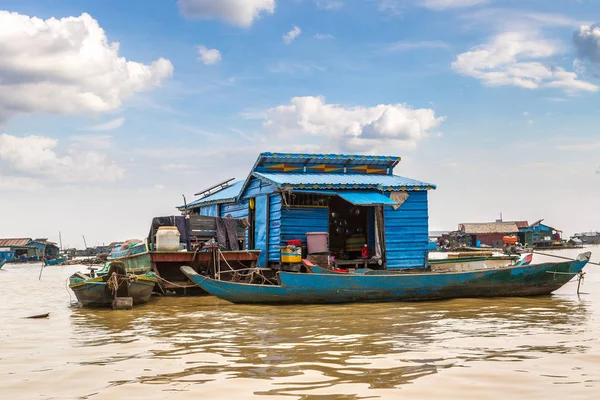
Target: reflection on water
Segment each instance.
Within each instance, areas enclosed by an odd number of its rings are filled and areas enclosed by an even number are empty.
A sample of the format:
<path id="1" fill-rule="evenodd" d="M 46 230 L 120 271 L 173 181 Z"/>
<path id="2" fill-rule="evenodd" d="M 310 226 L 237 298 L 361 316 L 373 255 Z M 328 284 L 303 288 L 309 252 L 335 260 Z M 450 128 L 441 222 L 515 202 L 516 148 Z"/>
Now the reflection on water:
<path id="1" fill-rule="evenodd" d="M 130 398 L 134 388 L 137 397 L 146 399 L 198 395 L 208 398 L 251 398 L 354 399 L 408 397 L 433 398 L 458 398 L 555 397 L 559 394 L 573 398 L 594 398 L 600 388 L 600 295 L 597 291 L 600 274 L 589 267 L 584 290 L 590 293 L 577 298 L 574 284 L 567 285 L 558 295 L 532 298 L 460 299 L 441 302 L 294 306 L 277 307 L 233 305 L 211 297 L 156 298 L 148 305 L 121 312 L 69 307 L 67 294 L 59 283 L 73 271 L 72 267 L 46 269 L 43 282 L 26 281 L 30 288 L 17 288 L 15 283 L 39 270 L 15 267 L 0 276 L 0 283 L 14 302 L 0 313 L 5 323 L 0 330 L 0 380 L 14 398 Z M 37 322 L 15 318 L 27 311 L 38 310 L 40 306 L 51 309 L 51 319 Z M 68 379 L 69 385 L 43 386 L 56 379 Z M 35 299 L 22 296 L 34 291 L 40 295 Z"/>

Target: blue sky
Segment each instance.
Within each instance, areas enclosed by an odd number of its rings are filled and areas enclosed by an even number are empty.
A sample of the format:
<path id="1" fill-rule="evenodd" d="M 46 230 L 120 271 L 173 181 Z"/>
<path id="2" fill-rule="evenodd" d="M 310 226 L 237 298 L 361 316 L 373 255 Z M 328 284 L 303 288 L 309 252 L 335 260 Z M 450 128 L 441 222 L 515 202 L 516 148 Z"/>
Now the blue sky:
<path id="1" fill-rule="evenodd" d="M 217 2 L 205 0 L 57 1 L 0 0 L 0 141 L 0 204 L 3 220 L 0 236 L 56 236 L 59 229 L 70 245 L 81 246 L 80 234 L 86 234 L 92 244 L 143 236 L 152 215 L 174 213 L 183 192 L 190 198 L 193 192 L 229 176 L 243 179 L 260 151 L 348 152 L 401 155 L 397 174 L 436 183 L 439 189 L 430 193 L 430 229 L 454 229 L 459 222 L 494 220 L 501 211 L 506 219 L 545 220 L 569 233 L 600 228 L 600 194 L 598 113 L 600 52 L 600 6 L 592 1 L 425 0 L 421 1 L 369 0 L 228 0 Z"/>

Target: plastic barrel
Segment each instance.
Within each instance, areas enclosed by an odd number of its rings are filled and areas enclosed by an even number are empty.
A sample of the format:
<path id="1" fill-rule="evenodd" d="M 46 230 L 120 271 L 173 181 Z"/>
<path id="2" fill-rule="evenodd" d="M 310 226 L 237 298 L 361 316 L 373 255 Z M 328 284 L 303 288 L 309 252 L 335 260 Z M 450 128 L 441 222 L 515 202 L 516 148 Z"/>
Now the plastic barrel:
<path id="1" fill-rule="evenodd" d="M 307 244 L 307 248 L 308 254 L 317 253 L 328 252 L 328 232 L 306 232 Z"/>

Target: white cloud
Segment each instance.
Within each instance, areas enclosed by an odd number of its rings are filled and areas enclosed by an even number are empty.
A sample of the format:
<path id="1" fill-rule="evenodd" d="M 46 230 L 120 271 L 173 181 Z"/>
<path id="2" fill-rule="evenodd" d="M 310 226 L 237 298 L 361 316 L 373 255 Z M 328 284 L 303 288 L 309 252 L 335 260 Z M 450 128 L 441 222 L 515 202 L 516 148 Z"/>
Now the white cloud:
<path id="1" fill-rule="evenodd" d="M 62 156 L 55 151 L 58 144 L 56 139 L 40 136 L 17 137 L 2 133 L 0 137 L 0 169 L 11 174 L 14 179 L 29 178 L 45 178 L 59 182 L 108 182 L 122 179 L 125 170 L 107 160 L 106 154 L 79 148 L 70 148 Z"/>
<path id="2" fill-rule="evenodd" d="M 589 61 L 599 67 L 600 67 L 600 24 L 593 25 L 584 25 L 580 26 L 579 30 L 574 33 L 573 40 L 579 56 L 582 59 Z"/>
<path id="3" fill-rule="evenodd" d="M 318 33 L 314 35 L 314 38 L 317 39 L 321 40 L 328 39 L 333 39 L 334 37 L 334 36 L 330 34 L 326 34 Z"/>
<path id="4" fill-rule="evenodd" d="M 199 55 L 198 60 L 202 61 L 206 65 L 213 65 L 219 63 L 222 59 L 220 51 L 216 49 L 209 49 L 203 45 L 198 47 L 198 51 Z"/>
<path id="5" fill-rule="evenodd" d="M 10 190 L 12 191 L 16 190 L 21 191 L 34 191 L 43 188 L 43 185 L 35 179 L 26 177 L 7 176 L 0 174 L 0 190 Z"/>
<path id="6" fill-rule="evenodd" d="M 393 16 L 401 15 L 403 13 L 405 6 L 402 0 L 377 0 L 378 6 L 378 11 L 382 12 L 387 13 Z"/>
<path id="7" fill-rule="evenodd" d="M 301 135 L 311 135 L 323 139 L 322 145 L 330 151 L 377 152 L 384 152 L 396 147 L 413 147 L 423 138 L 427 136 L 443 121 L 444 117 L 436 117 L 433 109 L 413 109 L 404 104 L 390 104 L 371 107 L 355 106 L 348 107 L 337 104 L 326 104 L 324 97 L 293 97 L 289 105 L 281 105 L 268 110 L 263 125 L 264 130 L 278 138 L 297 138 Z"/>
<path id="8" fill-rule="evenodd" d="M 318 8 L 326 10 L 333 10 L 341 8 L 344 4 L 343 1 L 335 0 L 315 0 L 315 2 Z"/>
<path id="9" fill-rule="evenodd" d="M 125 121 L 125 117 L 120 117 L 115 119 L 114 119 L 101 124 L 96 125 L 88 127 L 82 130 L 93 131 L 108 131 L 117 129 L 121 127 Z"/>
<path id="10" fill-rule="evenodd" d="M 476 26 L 487 31 L 491 29 L 499 32 L 537 30 L 535 29 L 562 27 L 573 28 L 577 27 L 580 23 L 575 19 L 567 15 L 552 13 L 522 11 L 514 8 L 489 8 L 485 7 L 473 11 L 463 12 L 458 17 L 467 22 L 460 24 L 466 28 Z"/>
<path id="11" fill-rule="evenodd" d="M 571 93 L 580 91 L 597 92 L 599 87 L 589 82 L 579 80 L 576 73 L 566 71 L 560 67 L 550 67 L 544 64 L 545 60 L 562 52 L 562 46 L 554 42 L 540 38 L 536 32 L 504 32 L 494 37 L 489 43 L 475 47 L 470 51 L 458 55 L 452 66 L 454 70 L 461 74 L 474 77 L 482 81 L 485 85 L 492 86 L 510 85 L 530 89 L 535 89 L 543 87 L 558 88 Z"/>
<path id="12" fill-rule="evenodd" d="M 487 4 L 492 0 L 422 0 L 419 4 L 423 7 L 438 11 L 443 10 L 455 8 L 463 8 Z"/>
<path id="13" fill-rule="evenodd" d="M 405 51 L 422 48 L 448 48 L 448 46 L 445 42 L 436 40 L 437 41 L 401 41 L 393 43 L 386 46 L 386 50 L 391 51 Z"/>
<path id="14" fill-rule="evenodd" d="M 289 32 L 285 33 L 282 37 L 285 44 L 290 44 L 301 34 L 301 30 L 298 26 L 293 26 L 293 27 Z"/>
<path id="15" fill-rule="evenodd" d="M 65 114 L 78 113 L 99 113 L 118 109 L 123 101 L 134 93 L 150 90 L 159 86 L 163 80 L 172 75 L 173 67 L 169 60 L 161 58 L 149 65 L 130 61 L 119 55 L 119 43 L 109 43 L 104 31 L 95 19 L 85 13 L 78 17 L 45 20 L 0 10 L 0 120 L 21 113 L 41 112 Z"/>
<path id="16" fill-rule="evenodd" d="M 255 20 L 259 18 L 262 14 L 273 14 L 275 10 L 276 4 L 276 0 L 178 0 L 177 3 L 183 15 L 188 18 L 211 19 L 221 19 L 233 25 L 244 27 L 250 27 Z"/>

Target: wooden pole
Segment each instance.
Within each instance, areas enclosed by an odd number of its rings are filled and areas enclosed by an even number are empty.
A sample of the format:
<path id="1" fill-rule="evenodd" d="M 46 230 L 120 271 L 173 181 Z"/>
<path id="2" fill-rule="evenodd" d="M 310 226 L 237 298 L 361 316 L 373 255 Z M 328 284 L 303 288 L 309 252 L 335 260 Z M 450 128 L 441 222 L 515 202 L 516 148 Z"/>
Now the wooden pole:
<path id="1" fill-rule="evenodd" d="M 42 275 L 45 264 L 45 258 L 44 256 L 42 263 L 41 262 L 41 267 L 39 275 L 38 280 L 41 280 Z"/>

